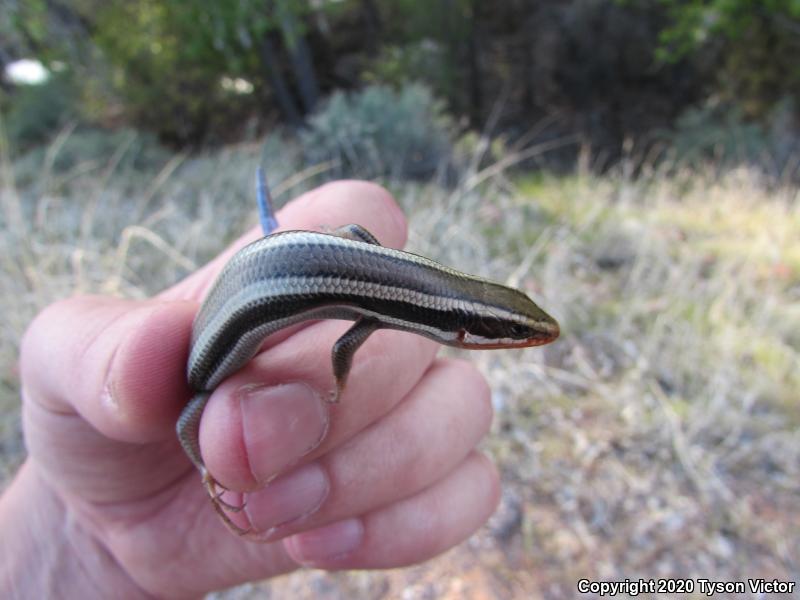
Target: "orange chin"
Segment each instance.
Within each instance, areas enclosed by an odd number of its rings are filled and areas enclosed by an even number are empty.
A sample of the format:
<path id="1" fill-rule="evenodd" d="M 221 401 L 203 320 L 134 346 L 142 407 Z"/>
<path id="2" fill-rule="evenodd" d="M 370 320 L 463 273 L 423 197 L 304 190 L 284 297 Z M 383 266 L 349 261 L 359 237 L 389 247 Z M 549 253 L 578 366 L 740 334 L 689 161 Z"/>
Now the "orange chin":
<path id="1" fill-rule="evenodd" d="M 466 349 L 500 349 L 523 348 L 539 346 L 545 345 L 555 340 L 559 336 L 556 335 L 544 338 L 532 338 L 525 340 L 521 340 L 510 343 L 501 343 L 503 342 L 485 344 L 477 343 L 472 343 L 464 341 L 466 334 L 465 330 L 458 333 L 459 347 Z"/>

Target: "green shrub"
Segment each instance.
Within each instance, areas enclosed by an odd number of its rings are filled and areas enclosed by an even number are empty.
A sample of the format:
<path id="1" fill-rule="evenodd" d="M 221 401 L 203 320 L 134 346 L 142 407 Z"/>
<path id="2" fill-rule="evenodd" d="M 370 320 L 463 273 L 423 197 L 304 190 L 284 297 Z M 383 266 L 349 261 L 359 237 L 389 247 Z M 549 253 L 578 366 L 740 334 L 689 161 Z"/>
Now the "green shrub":
<path id="1" fill-rule="evenodd" d="M 442 164 L 449 160 L 451 148 L 447 119 L 443 112 L 442 106 L 424 86 L 412 84 L 398 92 L 386 86 L 370 86 L 359 92 L 348 94 L 340 92 L 333 94 L 320 111 L 310 117 L 308 129 L 300 135 L 307 158 L 314 163 L 331 161 L 336 175 L 354 175 L 369 177 L 382 175 L 418 178 L 429 176 Z"/>
<path id="2" fill-rule="evenodd" d="M 11 96 L 8 103 L 8 110 L 5 117 L 7 134 L 12 147 L 19 149 L 25 149 L 47 141 L 68 120 L 76 117 L 76 96 L 73 84 L 67 73 L 56 73 L 41 84 L 19 86 Z"/>
<path id="3" fill-rule="evenodd" d="M 111 131 L 94 128 L 80 128 L 66 136 L 59 145 L 40 145 L 24 153 L 15 162 L 18 183 L 26 185 L 39 178 L 41 169 L 47 165 L 55 173 L 64 173 L 83 165 L 89 168 L 104 168 L 113 162 L 115 168 L 146 172 L 161 168 L 171 155 L 165 148 L 158 143 L 154 135 L 126 129 Z"/>
<path id="4" fill-rule="evenodd" d="M 684 111 L 676 120 L 675 128 L 667 140 L 681 165 L 713 164 L 724 169 L 746 164 L 755 166 L 768 175 L 778 178 L 795 176 L 798 168 L 796 157 L 800 149 L 794 105 L 791 99 L 787 98 L 774 107 L 763 119 L 747 119 L 738 105 L 726 103 L 710 103 Z"/>

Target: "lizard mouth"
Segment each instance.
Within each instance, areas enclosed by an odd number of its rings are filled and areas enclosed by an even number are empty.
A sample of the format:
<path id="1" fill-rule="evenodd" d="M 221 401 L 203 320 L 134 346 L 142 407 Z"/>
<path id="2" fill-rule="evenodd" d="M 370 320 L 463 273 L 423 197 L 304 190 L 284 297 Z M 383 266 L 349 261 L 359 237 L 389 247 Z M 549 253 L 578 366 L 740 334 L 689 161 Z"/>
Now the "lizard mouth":
<path id="1" fill-rule="evenodd" d="M 533 347 L 549 344 L 559 337 L 560 333 L 558 323 L 549 324 L 546 329 L 531 337 L 522 339 L 506 338 L 486 338 L 476 335 L 471 334 L 465 330 L 459 331 L 457 339 L 459 347 L 467 349 L 500 349 Z"/>

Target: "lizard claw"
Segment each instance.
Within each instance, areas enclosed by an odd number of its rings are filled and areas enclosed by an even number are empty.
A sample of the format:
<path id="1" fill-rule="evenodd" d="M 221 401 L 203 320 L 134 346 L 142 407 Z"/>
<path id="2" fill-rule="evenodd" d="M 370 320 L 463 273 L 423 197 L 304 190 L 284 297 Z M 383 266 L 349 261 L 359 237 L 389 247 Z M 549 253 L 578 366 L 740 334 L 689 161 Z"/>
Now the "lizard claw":
<path id="1" fill-rule="evenodd" d="M 252 527 L 243 528 L 233 522 L 226 512 L 240 513 L 245 507 L 247 502 L 244 502 L 239 505 L 233 505 L 223 500 L 221 496 L 227 489 L 216 481 L 206 469 L 203 473 L 203 484 L 208 494 L 213 507 L 227 528 L 238 535 L 243 536 L 250 534 L 252 531 Z"/>

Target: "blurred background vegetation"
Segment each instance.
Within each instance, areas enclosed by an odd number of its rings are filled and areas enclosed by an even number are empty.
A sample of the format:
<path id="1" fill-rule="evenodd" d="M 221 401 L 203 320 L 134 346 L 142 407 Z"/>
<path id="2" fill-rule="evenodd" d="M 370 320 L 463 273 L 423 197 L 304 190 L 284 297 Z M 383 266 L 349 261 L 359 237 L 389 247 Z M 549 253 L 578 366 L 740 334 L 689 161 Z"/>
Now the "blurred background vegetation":
<path id="1" fill-rule="evenodd" d="M 66 122 L 107 129 L 132 128 L 150 133 L 169 148 L 197 148 L 254 138 L 280 124 L 307 132 L 309 139 L 327 139 L 321 150 L 363 166 L 365 148 L 338 148 L 332 135 L 353 133 L 348 127 L 375 128 L 376 153 L 391 140 L 402 141 L 404 157 L 418 161 L 408 167 L 418 175 L 432 171 L 445 141 L 437 127 L 429 140 L 422 134 L 430 129 L 420 116 L 452 115 L 451 133 L 490 128 L 511 143 L 570 138 L 576 142 L 546 158 L 555 168 L 571 164 L 582 149 L 591 153 L 593 168 L 605 169 L 631 150 L 644 156 L 673 150 L 691 162 L 703 155 L 734 162 L 769 156 L 773 173 L 796 172 L 800 87 L 800 2 L 796 0 L 558 0 L 483 2 L 475 0 L 445 0 L 441 2 L 353 0 L 296 2 L 288 0 L 184 1 L 6 0 L 0 3 L 0 70 L 21 58 L 41 60 L 51 74 L 45 85 L 15 85 L 6 77 L 0 107 L 6 116 L 9 141 L 18 150 L 43 142 Z M 421 83 L 426 91 L 393 100 L 393 110 L 385 111 L 387 95 L 411 82 Z M 361 90 L 367 85 L 378 86 L 371 98 L 349 99 L 333 92 Z"/>
<path id="2" fill-rule="evenodd" d="M 300 572 L 267 585 L 241 586 L 218 597 L 375 598 L 573 598 L 577 579 L 685 577 L 731 580 L 800 578 L 800 146 L 800 0 L 440 0 L 236 1 L 0 0 L 0 132 L 0 481 L 7 483 L 25 456 L 20 420 L 17 356 L 20 337 L 38 309 L 75 292 L 147 297 L 189 274 L 256 222 L 252 175 L 263 164 L 279 204 L 333 177 L 364 177 L 386 185 L 410 217 L 409 249 L 523 289 L 561 322 L 562 338 L 537 350 L 469 354 L 491 382 L 496 419 L 484 447 L 498 464 L 504 485 L 501 507 L 485 528 L 449 554 L 412 569 L 375 573 Z M 20 60 L 39 60 L 45 77 L 34 84 L 20 78 Z"/>

